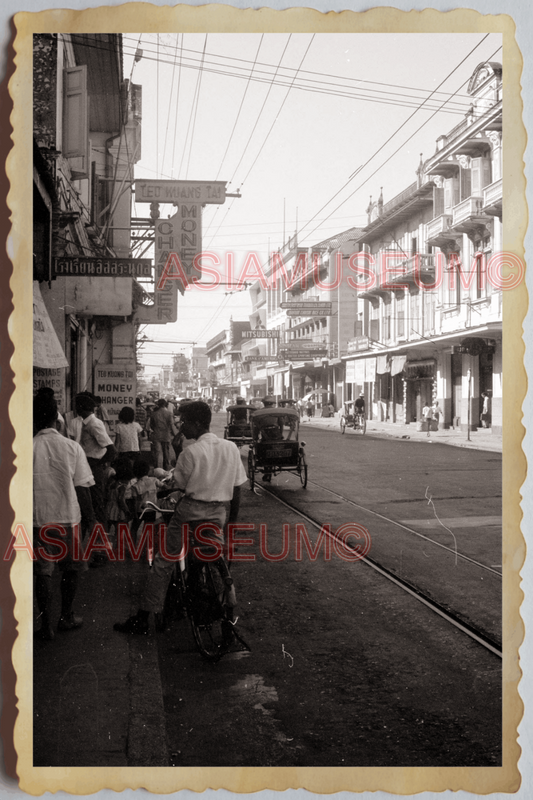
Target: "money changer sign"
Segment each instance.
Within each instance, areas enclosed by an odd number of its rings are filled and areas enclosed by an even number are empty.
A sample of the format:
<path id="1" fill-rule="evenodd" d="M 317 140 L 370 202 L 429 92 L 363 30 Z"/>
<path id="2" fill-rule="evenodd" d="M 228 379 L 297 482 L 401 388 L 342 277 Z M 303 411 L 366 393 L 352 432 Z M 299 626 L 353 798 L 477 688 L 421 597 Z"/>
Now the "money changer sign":
<path id="1" fill-rule="evenodd" d="M 116 423 L 121 409 L 127 406 L 135 410 L 136 384 L 136 370 L 134 364 L 120 364 L 116 365 L 99 365 L 95 368 L 94 381 L 94 394 L 102 397 L 102 404 L 107 412 L 112 423 Z"/>

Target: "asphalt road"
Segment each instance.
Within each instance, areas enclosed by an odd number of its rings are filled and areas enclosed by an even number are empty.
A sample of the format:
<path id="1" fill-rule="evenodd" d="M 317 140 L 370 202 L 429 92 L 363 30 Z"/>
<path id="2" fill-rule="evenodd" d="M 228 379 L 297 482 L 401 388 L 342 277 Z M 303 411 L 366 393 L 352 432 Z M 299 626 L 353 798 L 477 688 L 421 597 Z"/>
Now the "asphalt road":
<path id="1" fill-rule="evenodd" d="M 252 654 L 227 656 L 216 667 L 205 663 L 197 653 L 186 620 L 177 620 L 157 638 L 169 763 L 176 766 L 493 766 L 501 762 L 501 661 L 364 564 L 344 561 L 335 550 L 327 560 L 323 543 L 314 561 L 302 540 L 304 524 L 310 548 L 316 547 L 319 530 L 259 487 L 253 494 L 245 487 L 240 519 L 250 527 L 238 535 L 247 540 L 236 551 L 241 560 L 232 566 L 239 599 L 239 628 L 252 647 Z M 272 492 L 320 522 L 335 526 L 350 521 L 366 526 L 372 540 L 371 555 L 434 595 L 496 638 L 499 633 L 500 607 L 497 568 L 501 563 L 501 458 L 496 454 L 366 436 L 342 436 L 337 432 L 307 428 L 306 433 L 310 485 L 303 491 L 297 477 L 284 473 L 272 481 Z M 270 558 L 289 544 L 286 558 L 270 561 L 261 542 L 261 524 Z M 456 550 L 479 562 L 479 566 L 456 556 Z M 217 416 L 213 429 L 221 434 L 222 415 Z M 330 491 L 359 504 L 354 506 Z M 423 532 L 423 540 L 410 531 Z"/>

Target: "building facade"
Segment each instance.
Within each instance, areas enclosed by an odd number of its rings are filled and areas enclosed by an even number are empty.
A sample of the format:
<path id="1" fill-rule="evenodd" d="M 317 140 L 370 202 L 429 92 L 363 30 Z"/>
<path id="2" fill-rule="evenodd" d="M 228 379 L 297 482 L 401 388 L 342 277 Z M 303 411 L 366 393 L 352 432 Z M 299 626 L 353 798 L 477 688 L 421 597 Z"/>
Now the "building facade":
<path id="1" fill-rule="evenodd" d="M 34 115 L 33 119 L 34 163 L 33 224 L 34 260 L 34 333 L 34 391 L 45 384 L 54 388 L 62 411 L 71 409 L 75 394 L 87 389 L 101 396 L 115 418 L 121 405 L 135 397 L 135 327 L 133 315 L 140 296 L 136 269 L 131 262 L 131 200 L 134 165 L 141 156 L 141 89 L 123 78 L 122 36 L 114 34 L 35 34 L 34 39 Z"/>
<path id="2" fill-rule="evenodd" d="M 419 165 L 416 182 L 385 205 L 382 198 L 368 206 L 369 222 L 359 241 L 358 335 L 348 342 L 349 353 L 344 358 L 346 370 L 345 392 L 347 399 L 359 392 L 365 393 L 368 416 L 383 420 L 406 423 L 421 422 L 423 406 L 439 403 L 443 426 L 475 429 L 480 423 L 484 394 L 489 398 L 490 423 L 494 432 L 502 432 L 502 292 L 491 270 L 491 257 L 502 250 L 502 210 L 501 133 L 502 129 L 501 66 L 493 63 L 478 65 L 467 88 L 473 102 L 464 120 L 447 134 L 438 138 L 435 155 Z"/>

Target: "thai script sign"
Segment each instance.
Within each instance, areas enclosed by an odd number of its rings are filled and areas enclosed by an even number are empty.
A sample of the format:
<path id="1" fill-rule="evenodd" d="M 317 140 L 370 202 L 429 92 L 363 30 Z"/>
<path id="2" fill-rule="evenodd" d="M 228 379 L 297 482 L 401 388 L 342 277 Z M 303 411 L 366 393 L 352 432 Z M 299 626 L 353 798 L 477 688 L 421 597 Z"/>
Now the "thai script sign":
<path id="1" fill-rule="evenodd" d="M 332 303 L 328 301 L 323 302 L 317 301 L 307 301 L 289 301 L 280 303 L 280 308 L 293 312 L 299 311 L 301 313 L 299 314 L 294 313 L 294 315 L 307 315 L 310 311 L 317 312 L 321 311 L 326 315 L 332 313 Z"/>
<path id="2" fill-rule="evenodd" d="M 328 306 L 328 308 L 316 308 L 317 303 L 313 306 L 308 306 L 301 308 L 293 308 L 287 309 L 287 317 L 323 317 L 332 315 L 332 304 L 319 304 L 322 306 Z"/>
<path id="3" fill-rule="evenodd" d="M 351 353 L 370 349 L 370 341 L 369 337 L 365 336 L 360 336 L 348 341 L 347 346 L 347 353 Z"/>
<path id="4" fill-rule="evenodd" d="M 106 258 L 79 256 L 54 257 L 52 272 L 53 277 L 77 277 L 84 276 L 124 278 L 151 277 L 152 265 L 151 259 L 133 258 Z"/>

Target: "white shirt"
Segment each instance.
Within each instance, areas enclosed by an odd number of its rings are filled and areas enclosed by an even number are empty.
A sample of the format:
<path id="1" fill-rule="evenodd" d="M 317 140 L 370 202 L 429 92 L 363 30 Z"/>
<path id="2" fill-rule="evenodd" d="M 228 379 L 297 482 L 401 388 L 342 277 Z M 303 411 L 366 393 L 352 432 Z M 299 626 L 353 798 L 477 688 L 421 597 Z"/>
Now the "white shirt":
<path id="1" fill-rule="evenodd" d="M 176 464 L 173 474 L 174 479 L 177 485 L 188 497 L 208 502 L 227 502 L 231 501 L 235 487 L 244 484 L 247 479 L 242 463 L 239 451 L 235 443 L 220 438 L 209 431 L 201 436 L 181 453 Z"/>
<path id="2" fill-rule="evenodd" d="M 107 432 L 104 423 L 96 417 L 94 413 L 83 419 L 81 433 L 80 443 L 85 453 L 88 458 L 100 459 L 105 455 L 107 446 L 113 443 Z"/>
<path id="3" fill-rule="evenodd" d="M 117 422 L 115 430 L 116 434 L 116 439 L 115 444 L 118 452 L 139 452 L 139 433 L 143 430 L 138 422 L 134 421 L 130 423 Z"/>
<path id="4" fill-rule="evenodd" d="M 37 433 L 33 440 L 33 523 L 37 528 L 50 523 L 69 525 L 80 523 L 81 513 L 74 486 L 88 487 L 94 484 L 94 479 L 84 452 L 79 444 L 63 436 L 54 428 L 45 428 Z"/>
<path id="5" fill-rule="evenodd" d="M 83 420 L 81 416 L 77 415 L 76 411 L 72 410 L 66 413 L 64 418 L 66 427 L 66 435 L 71 439 L 79 443 L 80 442 Z"/>

